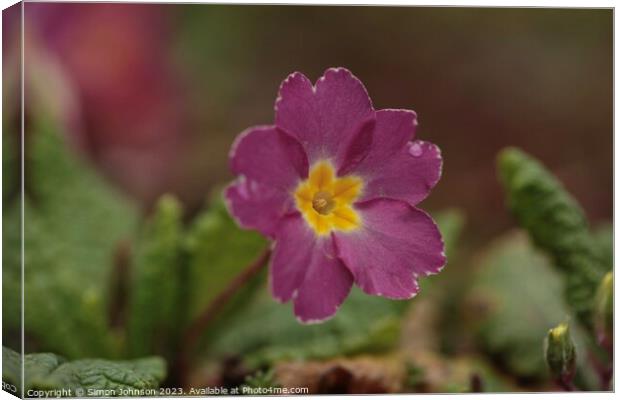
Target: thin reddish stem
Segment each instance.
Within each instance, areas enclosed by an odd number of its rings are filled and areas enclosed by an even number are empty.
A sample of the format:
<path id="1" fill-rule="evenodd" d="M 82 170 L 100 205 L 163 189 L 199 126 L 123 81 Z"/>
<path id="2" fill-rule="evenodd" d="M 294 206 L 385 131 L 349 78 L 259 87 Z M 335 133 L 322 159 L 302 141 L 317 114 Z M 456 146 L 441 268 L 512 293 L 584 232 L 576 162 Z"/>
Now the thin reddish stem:
<path id="1" fill-rule="evenodd" d="M 181 379 L 185 380 L 187 377 L 190 355 L 196 346 L 200 338 L 208 327 L 234 295 L 249 281 L 260 272 L 262 268 L 266 265 L 271 253 L 270 247 L 266 247 L 255 260 L 251 263 L 225 287 L 201 313 L 185 332 L 182 338 L 181 349 L 178 360 L 177 368 Z"/>

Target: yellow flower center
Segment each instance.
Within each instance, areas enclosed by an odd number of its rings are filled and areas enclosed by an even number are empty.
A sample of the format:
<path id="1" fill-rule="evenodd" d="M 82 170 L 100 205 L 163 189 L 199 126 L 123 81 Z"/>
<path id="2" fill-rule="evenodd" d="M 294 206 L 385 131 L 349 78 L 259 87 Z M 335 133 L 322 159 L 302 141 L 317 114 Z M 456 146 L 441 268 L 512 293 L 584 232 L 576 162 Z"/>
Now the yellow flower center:
<path id="1" fill-rule="evenodd" d="M 326 161 L 321 161 L 314 164 L 310 171 L 308 179 L 300 183 L 295 190 L 294 194 L 296 205 L 306 221 L 317 235 L 325 235 L 334 230 L 349 231 L 357 229 L 361 224 L 361 218 L 351 205 L 359 196 L 363 187 L 363 181 L 358 177 L 353 176 L 337 177 L 331 164 Z"/>

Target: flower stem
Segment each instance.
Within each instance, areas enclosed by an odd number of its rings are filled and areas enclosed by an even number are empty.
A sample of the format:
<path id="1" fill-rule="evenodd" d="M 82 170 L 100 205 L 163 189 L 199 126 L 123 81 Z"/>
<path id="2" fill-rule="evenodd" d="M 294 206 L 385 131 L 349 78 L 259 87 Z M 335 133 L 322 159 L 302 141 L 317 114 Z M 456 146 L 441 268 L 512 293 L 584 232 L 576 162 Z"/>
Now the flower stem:
<path id="1" fill-rule="evenodd" d="M 573 383 L 571 382 L 573 381 L 562 379 L 561 378 L 557 380 L 558 385 L 564 389 L 562 390 L 569 391 L 577 391 L 577 389 Z"/>
<path id="2" fill-rule="evenodd" d="M 177 371 L 181 380 L 185 381 L 187 377 L 190 355 L 196 346 L 201 336 L 211 323 L 217 317 L 228 302 L 244 285 L 260 272 L 267 262 L 271 254 L 271 250 L 268 246 L 259 255 L 259 256 L 246 267 L 218 294 L 198 316 L 185 332 L 182 338 L 181 348 L 179 356 L 177 360 Z"/>

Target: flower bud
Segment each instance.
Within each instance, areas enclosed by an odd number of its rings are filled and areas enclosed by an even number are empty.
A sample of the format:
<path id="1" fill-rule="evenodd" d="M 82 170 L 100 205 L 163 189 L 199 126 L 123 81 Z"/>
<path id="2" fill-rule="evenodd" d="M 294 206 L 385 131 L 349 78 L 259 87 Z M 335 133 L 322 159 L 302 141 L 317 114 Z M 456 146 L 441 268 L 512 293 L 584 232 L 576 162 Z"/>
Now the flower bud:
<path id="1" fill-rule="evenodd" d="M 557 379 L 565 383 L 571 382 L 575 374 L 576 356 L 575 347 L 570 335 L 568 322 L 563 322 L 556 327 L 549 330 L 545 344 L 545 357 L 550 370 L 553 376 Z"/>
<path id="2" fill-rule="evenodd" d="M 611 342 L 613 338 L 612 328 L 613 330 L 613 276 L 612 272 L 608 272 L 603 278 L 600 283 L 596 293 L 594 307 L 594 324 L 599 342 L 606 348 L 611 349 Z"/>

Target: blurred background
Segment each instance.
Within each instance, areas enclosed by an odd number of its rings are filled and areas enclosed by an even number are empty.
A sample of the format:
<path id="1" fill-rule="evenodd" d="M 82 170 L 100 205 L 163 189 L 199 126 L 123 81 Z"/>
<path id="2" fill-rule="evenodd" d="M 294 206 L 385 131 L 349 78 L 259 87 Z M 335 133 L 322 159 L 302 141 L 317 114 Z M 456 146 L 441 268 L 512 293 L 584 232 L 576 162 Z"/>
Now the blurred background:
<path id="1" fill-rule="evenodd" d="M 33 72 L 27 102 L 41 101 L 71 121 L 68 133 L 108 177 L 147 207 L 163 192 L 175 192 L 190 210 L 201 206 L 209 189 L 232 179 L 227 167 L 227 154 L 234 137 L 248 126 L 271 123 L 278 86 L 289 73 L 299 70 L 315 81 L 327 67 L 346 66 L 365 83 L 376 108 L 408 108 L 417 111 L 420 123 L 419 138 L 439 144 L 445 161 L 443 179 L 423 206 L 432 209 L 455 206 L 468 212 L 473 237 L 489 238 L 510 224 L 493 168 L 496 151 L 507 145 L 517 145 L 543 160 L 581 202 L 594 221 L 612 217 L 612 10 L 359 7 L 95 4 L 41 4 L 27 4 L 26 23 L 26 68 Z"/>
<path id="2" fill-rule="evenodd" d="M 21 324 L 25 323 L 26 352 L 54 352 L 70 360 L 97 357 L 114 360 L 158 355 L 168 363 L 167 376 L 160 363 L 154 382 L 168 387 L 262 385 L 278 384 L 310 387 L 313 393 L 512 391 L 558 390 L 557 382 L 550 380 L 541 346 L 548 330 L 574 313 L 565 282 L 585 282 L 579 273 L 598 266 L 587 286 L 590 295 L 613 264 L 612 230 L 613 192 L 613 9 L 358 7 L 25 3 L 24 34 L 26 157 L 25 239 L 20 236 L 19 167 L 19 121 L 20 44 L 19 7 L 3 11 L 3 166 L 3 244 L 6 251 L 3 255 L 3 345 L 20 350 Z M 418 138 L 438 144 L 444 156 L 443 178 L 420 207 L 430 211 L 443 233 L 449 261 L 445 272 L 422 281 L 422 293 L 409 303 L 363 295 L 355 288 L 335 318 L 322 325 L 299 325 L 288 306 L 276 303 L 268 294 L 265 271 L 243 289 L 202 334 L 195 350 L 183 348 L 183 332 L 267 243 L 257 233 L 240 230 L 213 195 L 233 177 L 228 170 L 228 151 L 237 134 L 249 126 L 272 123 L 278 86 L 293 71 L 301 71 L 314 82 L 328 67 L 347 67 L 365 84 L 376 108 L 407 108 L 419 113 Z M 592 230 L 588 231 L 576 206 L 550 202 L 531 213 L 552 220 L 526 227 L 531 239 L 539 226 L 558 242 L 536 248 L 504 204 L 511 188 L 502 189 L 497 176 L 496 157 L 505 146 L 516 146 L 542 161 L 584 208 Z M 584 352 L 601 352 L 588 321 L 574 329 L 578 350 L 578 388 L 609 390 L 609 377 Z M 24 239 L 27 252 L 25 284 L 21 286 L 22 260 L 18 251 Z M 15 305 L 24 291 L 26 302 L 25 322 Z M 562 235 L 562 224 L 577 221 L 577 230 Z M 193 364 L 183 366 L 186 352 Z"/>

